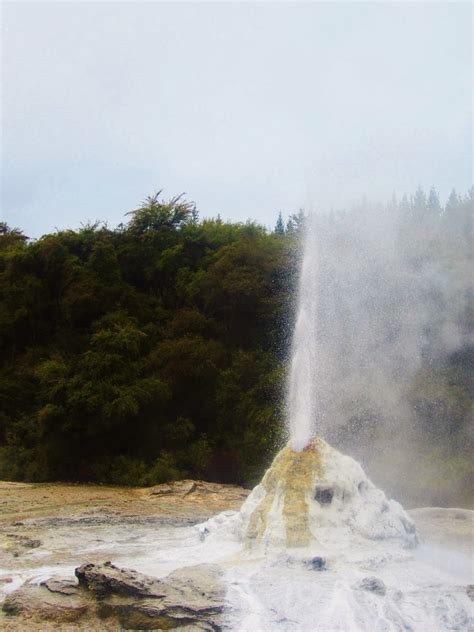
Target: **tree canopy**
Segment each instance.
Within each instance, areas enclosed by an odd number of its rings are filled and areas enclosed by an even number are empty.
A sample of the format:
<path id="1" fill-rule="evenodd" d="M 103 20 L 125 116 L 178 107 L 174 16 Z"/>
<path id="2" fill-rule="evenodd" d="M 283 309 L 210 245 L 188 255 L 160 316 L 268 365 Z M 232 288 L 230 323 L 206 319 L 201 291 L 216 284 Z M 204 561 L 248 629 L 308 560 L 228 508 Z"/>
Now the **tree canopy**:
<path id="1" fill-rule="evenodd" d="M 19 230 L 0 223 L 0 477 L 12 480 L 75 480 L 145 485 L 188 476 L 253 485 L 284 438 L 283 400 L 299 253 L 299 237 L 304 226 L 304 212 L 290 216 L 286 226 L 280 213 L 274 233 L 253 222 L 235 224 L 216 219 L 199 219 L 195 205 L 178 196 L 164 202 L 158 192 L 130 213 L 128 223 L 113 229 L 101 224 L 88 224 L 77 230 L 63 230 L 31 241 Z M 465 197 L 453 193 L 443 209 L 434 190 L 427 197 L 422 191 L 396 205 L 397 213 L 410 215 L 439 247 L 422 256 L 461 256 L 459 243 L 467 243 L 472 192 Z M 451 437 L 466 424 L 468 383 L 465 355 L 440 368 L 426 366 L 411 394 L 425 425 L 432 383 L 442 384 L 436 396 L 444 401 L 443 410 L 435 409 L 439 432 Z"/>

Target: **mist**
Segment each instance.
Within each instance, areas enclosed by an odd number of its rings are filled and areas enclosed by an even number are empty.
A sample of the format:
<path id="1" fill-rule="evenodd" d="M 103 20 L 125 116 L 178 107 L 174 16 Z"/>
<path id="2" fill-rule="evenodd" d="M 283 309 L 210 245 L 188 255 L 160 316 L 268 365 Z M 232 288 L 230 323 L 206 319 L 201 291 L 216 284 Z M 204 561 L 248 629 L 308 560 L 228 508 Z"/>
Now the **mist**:
<path id="1" fill-rule="evenodd" d="M 345 211 L 331 211 L 315 208 L 308 214 L 298 303 L 309 303 L 312 320 L 299 344 L 314 356 L 311 380 L 312 436 L 321 436 L 337 447 L 358 458 L 377 484 L 405 503 L 449 504 L 450 495 L 457 496 L 470 486 L 467 479 L 473 474 L 467 470 L 465 477 L 449 472 L 452 459 L 468 455 L 472 445 L 469 404 L 462 411 L 449 408 L 453 375 L 472 355 L 472 219 L 473 191 L 461 198 L 453 194 L 443 209 L 434 190 L 427 196 L 419 189 L 414 196 L 385 204 L 362 202 Z M 428 407 L 425 402 L 428 392 L 433 396 Z M 463 386 L 467 393 L 473 385 L 466 382 Z M 297 344 L 297 326 L 293 345 Z"/>

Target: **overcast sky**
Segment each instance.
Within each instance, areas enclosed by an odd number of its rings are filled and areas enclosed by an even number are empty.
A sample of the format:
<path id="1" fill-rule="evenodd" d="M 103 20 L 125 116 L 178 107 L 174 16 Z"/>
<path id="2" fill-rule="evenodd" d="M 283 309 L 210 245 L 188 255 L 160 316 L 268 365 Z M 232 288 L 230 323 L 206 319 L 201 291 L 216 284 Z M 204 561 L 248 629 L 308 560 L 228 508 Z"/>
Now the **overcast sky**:
<path id="1" fill-rule="evenodd" d="M 340 206 L 365 194 L 377 199 L 435 184 L 444 198 L 453 186 L 463 193 L 472 183 L 471 128 L 472 36 L 471 3 L 145 3 L 37 3 L 3 3 L 2 30 L 2 219 L 36 237 L 55 228 L 76 227 L 87 220 L 104 219 L 114 226 L 146 196 L 163 187 L 166 197 L 183 192 L 197 204 L 201 214 L 245 221 L 249 217 L 273 227 L 279 211 L 294 212 L 301 206 Z"/>

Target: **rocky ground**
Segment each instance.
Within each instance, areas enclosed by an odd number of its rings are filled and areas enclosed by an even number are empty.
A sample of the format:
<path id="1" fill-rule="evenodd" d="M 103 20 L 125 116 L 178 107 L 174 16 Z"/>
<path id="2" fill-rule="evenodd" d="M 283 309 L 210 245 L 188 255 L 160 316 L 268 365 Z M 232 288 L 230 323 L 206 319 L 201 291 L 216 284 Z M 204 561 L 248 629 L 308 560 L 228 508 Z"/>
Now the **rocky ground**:
<path id="1" fill-rule="evenodd" d="M 60 625 L 77 623 L 79 627 L 90 629 L 105 624 L 102 629 L 161 629 L 178 628 L 182 631 L 189 629 L 209 631 L 220 629 L 220 618 L 224 609 L 225 589 L 222 579 L 223 572 L 218 565 L 204 564 L 176 570 L 164 579 L 149 577 L 133 570 L 119 568 L 108 562 L 100 564 L 84 564 L 76 569 L 74 578 L 55 577 L 44 581 L 37 585 L 26 585 L 7 595 L 3 605 L 3 610 L 7 617 L 18 617 L 18 625 L 42 624 L 46 621 Z"/>
<path id="2" fill-rule="evenodd" d="M 78 520 L 90 515 L 103 516 L 112 515 L 116 518 L 139 517 L 146 518 L 157 514 L 174 517 L 200 520 L 220 511 L 228 509 L 239 509 L 249 491 L 237 486 L 185 480 L 148 488 L 111 487 L 98 485 L 47 484 L 33 484 L 6 482 L 0 481 L 0 529 L 25 520 L 49 518 Z"/>
<path id="3" fill-rule="evenodd" d="M 222 511 L 238 510 L 249 493 L 240 487 L 192 481 L 181 481 L 151 488 L 139 489 L 85 485 L 0 483 L 0 600 L 3 606 L 0 616 L 0 629 L 9 632 L 59 630 L 63 631 L 145 629 L 214 630 L 227 629 L 222 623 L 225 604 L 222 566 L 194 556 L 189 536 L 193 526 Z M 472 555 L 473 531 L 473 512 L 461 509 L 424 508 L 410 511 L 421 536 L 434 546 L 424 552 L 439 570 L 445 567 L 449 572 L 457 561 L 465 565 L 466 556 Z M 460 593 L 474 599 L 474 588 L 464 582 L 459 587 Z M 253 581 L 245 598 L 253 598 L 260 586 Z M 265 586 L 279 577 L 270 566 Z M 238 562 L 232 573 L 248 572 L 245 566 Z M 329 582 L 332 574 L 321 574 L 321 581 Z M 264 593 L 264 603 L 271 603 L 272 595 Z M 296 590 L 301 590 L 303 586 L 295 581 Z M 451 629 L 464 629 L 461 619 L 459 626 Z M 446 547 L 457 554 L 445 553 Z"/>
<path id="4" fill-rule="evenodd" d="M 205 591 L 219 595 L 218 573 L 215 568 L 202 566 L 190 577 L 182 573 L 161 584 L 160 591 L 165 587 L 166 598 L 157 600 L 157 580 L 147 594 L 136 596 L 133 585 L 136 578 L 130 573 L 125 577 L 119 598 L 112 588 L 106 590 L 109 601 L 89 588 L 87 581 L 66 579 L 37 581 L 33 587 L 21 588 L 22 579 L 36 569 L 66 567 L 74 568 L 79 561 L 93 565 L 97 559 L 117 555 L 116 549 L 108 549 L 106 535 L 113 530 L 116 542 L 125 541 L 124 534 L 147 534 L 188 527 L 224 510 L 238 510 L 248 494 L 243 488 L 195 481 L 180 481 L 148 488 L 130 488 L 89 485 L 0 483 L 0 590 L 4 598 L 3 611 L 0 615 L 0 629 L 9 631 L 58 629 L 65 630 L 117 630 L 143 626 L 147 617 L 165 628 L 180 625 L 183 630 L 187 620 L 196 629 L 212 629 L 218 608 L 216 603 L 206 609 L 192 597 L 198 585 Z M 176 583 L 179 579 L 181 583 L 181 603 L 188 601 L 189 613 L 177 612 L 176 605 L 179 600 Z M 99 567 L 105 573 L 113 586 L 113 567 Z M 149 618 L 143 605 L 146 596 L 154 616 Z M 193 624 L 192 608 L 203 611 Z M 164 602 L 166 606 L 157 607 L 156 601 Z M 148 621 L 147 629 L 156 627 Z M 212 596 L 211 601 L 220 601 Z"/>

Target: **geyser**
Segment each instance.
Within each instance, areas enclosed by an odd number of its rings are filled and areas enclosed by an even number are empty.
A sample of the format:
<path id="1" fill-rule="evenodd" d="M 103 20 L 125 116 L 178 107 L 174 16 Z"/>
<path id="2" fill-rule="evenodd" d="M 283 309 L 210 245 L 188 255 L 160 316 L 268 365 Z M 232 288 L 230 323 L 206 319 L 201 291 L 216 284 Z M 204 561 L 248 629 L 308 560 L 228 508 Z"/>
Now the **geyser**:
<path id="1" fill-rule="evenodd" d="M 326 381 L 322 334 L 318 329 L 319 259 L 315 226 L 309 217 L 307 222 L 298 293 L 298 307 L 292 346 L 292 354 L 287 396 L 288 445 L 279 452 L 260 483 L 251 493 L 238 514 L 231 516 L 220 516 L 206 523 L 201 533 L 204 538 L 211 533 L 231 528 L 247 551 L 267 552 L 272 550 L 300 548 L 313 555 L 322 552 L 340 557 L 341 551 L 367 548 L 367 541 L 377 542 L 385 547 L 389 543 L 405 548 L 414 546 L 418 540 L 414 523 L 397 502 L 390 500 L 368 479 L 359 463 L 337 451 L 321 438 L 314 438 L 315 431 L 322 433 L 327 402 L 320 387 Z"/>
<path id="2" fill-rule="evenodd" d="M 313 225 L 307 218 L 307 228 L 304 241 L 298 292 L 298 307 L 292 343 L 291 358 L 287 400 L 287 415 L 290 444 L 293 450 L 301 452 L 308 444 L 313 434 L 313 422 L 319 413 L 316 403 L 314 385 L 318 377 L 317 328 L 317 251 Z"/>
<path id="3" fill-rule="evenodd" d="M 251 493 L 237 514 L 220 515 L 201 526 L 201 534 L 204 540 L 211 534 L 219 537 L 230 532 L 242 543 L 247 553 L 269 553 L 299 548 L 304 556 L 322 555 L 342 559 L 348 553 L 380 547 L 385 551 L 394 547 L 400 549 L 412 548 L 418 541 L 415 525 L 398 502 L 391 500 L 367 478 L 361 466 L 354 459 L 339 452 L 322 439 L 312 439 L 302 451 L 295 451 L 290 444 L 279 452 L 260 483 Z"/>
<path id="4" fill-rule="evenodd" d="M 343 542 L 355 546 L 356 542 L 369 540 L 398 542 L 403 548 L 412 547 L 418 542 L 414 523 L 396 501 L 390 500 L 368 479 L 359 463 L 350 457 L 342 454 L 321 439 L 314 439 L 301 451 L 294 451 L 290 445 L 280 451 L 267 471 L 262 481 L 252 492 L 240 511 L 240 527 L 241 537 L 248 548 L 292 548 L 309 547 L 318 551 L 334 549 L 335 554 Z"/>

